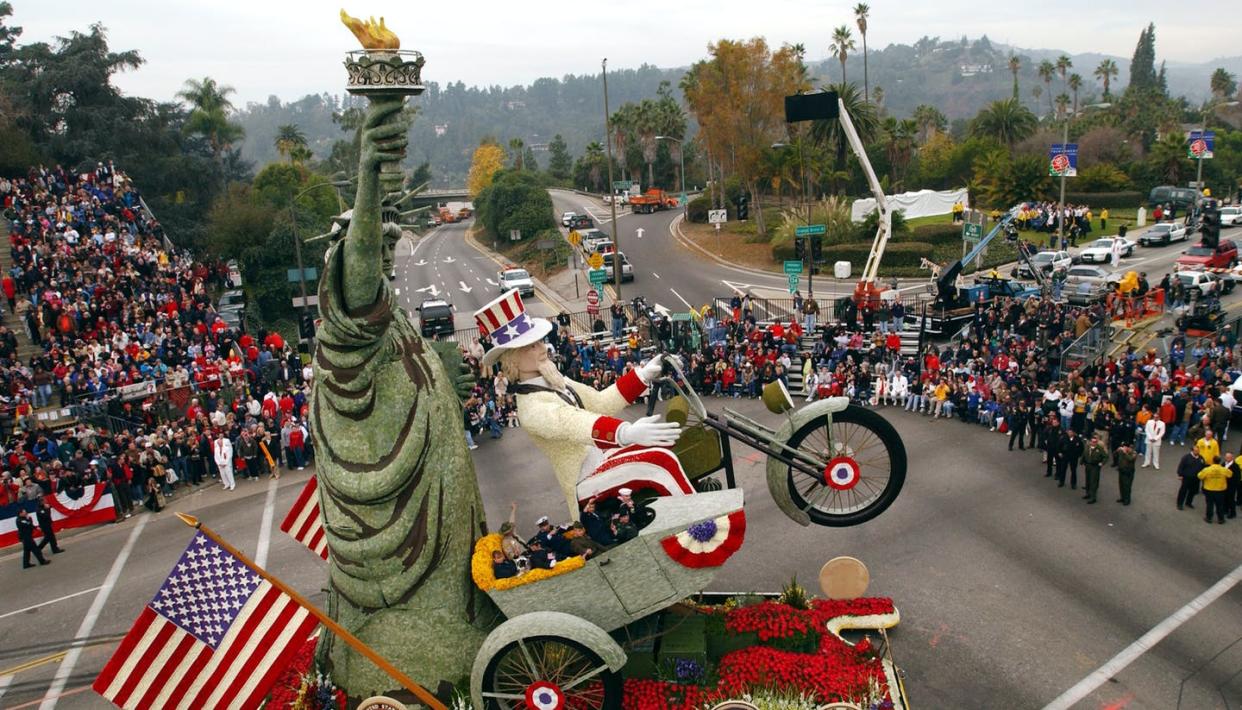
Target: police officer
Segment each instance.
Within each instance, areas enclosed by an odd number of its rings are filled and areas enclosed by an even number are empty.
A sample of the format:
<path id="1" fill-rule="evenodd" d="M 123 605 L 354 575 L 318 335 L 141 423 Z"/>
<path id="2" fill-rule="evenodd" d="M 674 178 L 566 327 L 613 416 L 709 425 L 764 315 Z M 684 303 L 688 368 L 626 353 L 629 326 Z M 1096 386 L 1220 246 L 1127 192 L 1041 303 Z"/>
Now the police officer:
<path id="1" fill-rule="evenodd" d="M 1120 498 L 1116 501 L 1127 507 L 1131 502 L 1131 490 L 1135 472 L 1135 463 L 1137 459 L 1137 455 L 1130 442 L 1124 441 L 1115 453 L 1117 460 L 1119 490 Z"/>
<path id="2" fill-rule="evenodd" d="M 1089 504 L 1096 504 L 1101 467 L 1108 458 L 1108 452 L 1098 435 L 1093 435 L 1090 442 L 1084 452 L 1083 458 L 1085 471 L 1085 493 L 1083 497 Z"/>
<path id="3" fill-rule="evenodd" d="M 42 554 L 39 546 L 35 543 L 34 536 L 35 522 L 30 516 L 27 510 L 20 508 L 16 524 L 18 535 L 23 547 L 23 569 L 35 566 L 30 563 L 30 557 L 32 554 L 41 566 L 51 563 Z"/>
<path id="4" fill-rule="evenodd" d="M 1057 452 L 1057 475 L 1058 487 L 1064 487 L 1067 467 L 1070 473 L 1071 489 L 1077 489 L 1078 463 L 1084 449 L 1082 440 L 1077 435 L 1076 431 L 1072 428 L 1063 433 Z"/>
<path id="5" fill-rule="evenodd" d="M 40 551 L 44 547 L 50 544 L 53 554 L 59 554 L 65 550 L 58 545 L 53 525 L 51 511 L 45 500 L 41 500 L 38 508 L 36 512 L 37 521 L 43 535 L 43 539 L 39 544 Z"/>
<path id="6" fill-rule="evenodd" d="M 1197 448 L 1192 447 L 1189 452 L 1182 457 L 1178 465 L 1177 474 L 1180 480 L 1180 484 L 1176 499 L 1177 509 L 1182 510 L 1186 507 L 1193 509 L 1193 500 L 1199 489 L 1200 482 L 1196 475 L 1206 466 Z"/>

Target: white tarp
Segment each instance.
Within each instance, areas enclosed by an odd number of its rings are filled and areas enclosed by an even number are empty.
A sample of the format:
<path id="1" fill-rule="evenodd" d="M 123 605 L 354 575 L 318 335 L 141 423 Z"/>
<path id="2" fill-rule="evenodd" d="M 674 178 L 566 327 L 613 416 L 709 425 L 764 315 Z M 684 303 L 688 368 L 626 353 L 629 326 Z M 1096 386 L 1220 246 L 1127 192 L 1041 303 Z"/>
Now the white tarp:
<path id="1" fill-rule="evenodd" d="M 890 209 L 894 211 L 902 210 L 906 219 L 936 215 L 949 214 L 954 204 L 960 201 L 965 207 L 969 207 L 969 196 L 966 187 L 954 190 L 938 191 L 924 190 L 893 195 L 887 197 Z M 876 209 L 876 202 L 874 198 L 854 200 L 851 209 L 851 219 L 855 222 L 861 222 Z"/>

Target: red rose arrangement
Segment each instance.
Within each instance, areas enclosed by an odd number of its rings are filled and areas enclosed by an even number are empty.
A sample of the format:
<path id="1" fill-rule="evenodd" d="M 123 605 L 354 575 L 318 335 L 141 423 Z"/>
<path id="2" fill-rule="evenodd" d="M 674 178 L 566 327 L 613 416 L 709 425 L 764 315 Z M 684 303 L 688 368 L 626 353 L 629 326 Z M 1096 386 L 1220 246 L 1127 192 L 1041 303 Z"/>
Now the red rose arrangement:
<path id="1" fill-rule="evenodd" d="M 343 710 L 347 707 L 346 694 L 317 672 L 314 667 L 314 657 L 318 635 L 308 639 L 293 657 L 290 663 L 277 679 L 267 702 L 264 706 L 265 710 Z"/>

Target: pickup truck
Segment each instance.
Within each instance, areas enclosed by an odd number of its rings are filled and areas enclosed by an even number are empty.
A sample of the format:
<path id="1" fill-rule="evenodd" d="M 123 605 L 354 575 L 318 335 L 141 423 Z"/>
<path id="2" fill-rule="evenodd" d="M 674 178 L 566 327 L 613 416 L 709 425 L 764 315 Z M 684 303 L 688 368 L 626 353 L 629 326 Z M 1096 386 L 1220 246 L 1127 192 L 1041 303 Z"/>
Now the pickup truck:
<path id="1" fill-rule="evenodd" d="M 590 229 L 578 232 L 581 238 L 580 246 L 583 254 L 588 255 L 598 250 L 598 245 L 605 243 L 612 244 L 611 237 L 606 233 L 597 229 Z"/>
<path id="2" fill-rule="evenodd" d="M 1230 268 L 1238 263 L 1239 256 L 1237 247 L 1232 240 L 1220 240 L 1215 248 L 1201 242 L 1188 250 L 1176 260 L 1176 266 L 1180 269 L 1207 268 Z"/>
<path id="3" fill-rule="evenodd" d="M 633 267 L 623 253 L 618 253 L 617 255 L 621 259 L 622 269 L 621 278 L 622 282 L 629 282 L 634 280 Z M 608 282 L 612 282 L 615 280 L 614 273 L 614 258 L 612 255 L 605 257 L 604 266 Z"/>
<path id="4" fill-rule="evenodd" d="M 534 284 L 529 274 L 526 270 L 518 268 L 509 268 L 498 272 L 497 280 L 499 285 L 499 290 L 503 293 L 516 289 L 523 296 L 533 296 L 534 292 Z"/>

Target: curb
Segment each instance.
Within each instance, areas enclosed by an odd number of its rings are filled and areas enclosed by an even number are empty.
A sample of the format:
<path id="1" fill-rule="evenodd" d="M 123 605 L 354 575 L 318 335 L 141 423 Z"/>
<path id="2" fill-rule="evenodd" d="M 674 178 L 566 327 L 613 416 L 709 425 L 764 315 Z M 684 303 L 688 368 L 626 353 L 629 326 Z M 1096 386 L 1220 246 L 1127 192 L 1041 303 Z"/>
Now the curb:
<path id="1" fill-rule="evenodd" d="M 767 277 L 782 277 L 783 273 L 764 271 L 737 264 L 723 259 L 701 247 L 685 236 L 681 229 L 681 224 L 685 219 L 684 212 L 676 216 L 669 226 L 670 235 L 675 239 L 685 248 L 695 251 L 720 265 L 744 272 Z"/>

